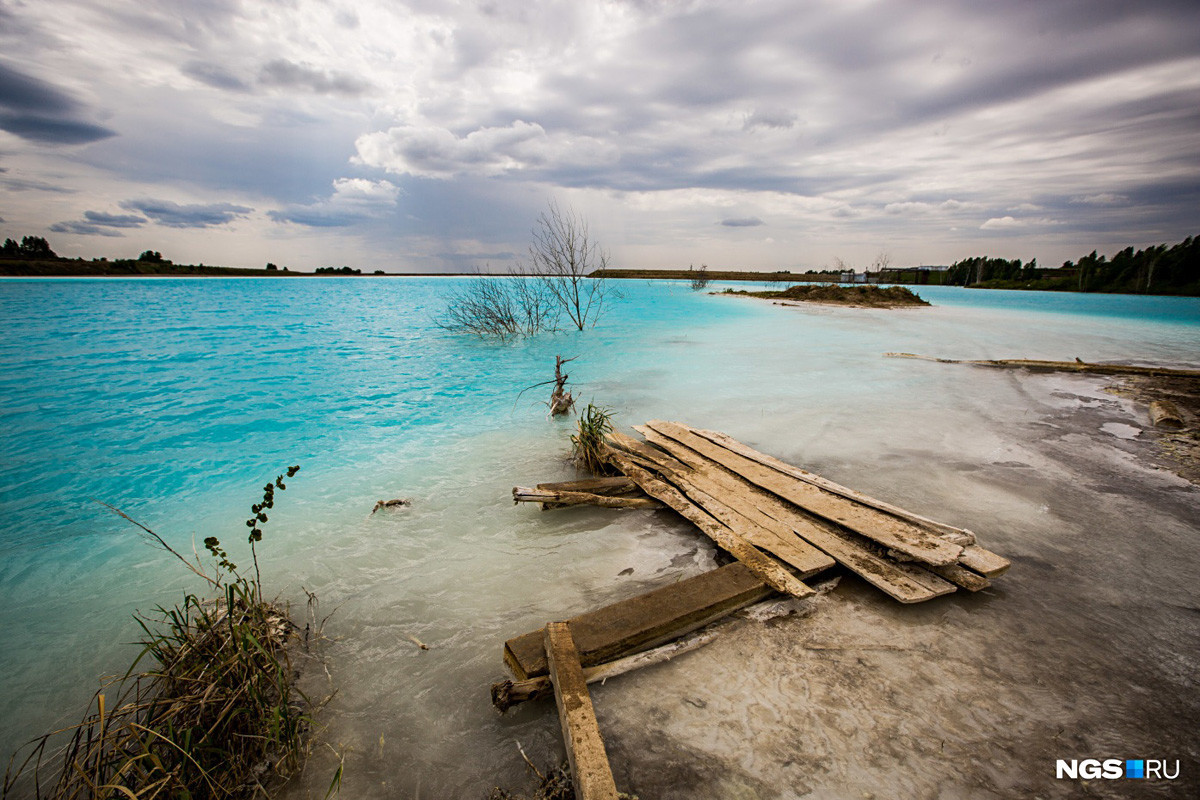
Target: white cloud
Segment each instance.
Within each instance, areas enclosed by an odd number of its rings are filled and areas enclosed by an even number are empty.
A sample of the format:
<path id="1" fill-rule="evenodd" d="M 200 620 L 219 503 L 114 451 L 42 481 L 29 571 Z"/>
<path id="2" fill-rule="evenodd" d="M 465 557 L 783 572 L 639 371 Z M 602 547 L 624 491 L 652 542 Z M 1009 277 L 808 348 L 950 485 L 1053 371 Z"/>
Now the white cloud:
<path id="1" fill-rule="evenodd" d="M 401 193 L 400 188 L 385 180 L 375 181 L 359 178 L 340 178 L 333 182 L 333 192 L 329 198 L 308 205 L 291 205 L 279 210 L 268 211 L 268 217 L 276 222 L 297 224 L 311 227 L 330 228 L 345 227 L 383 216 L 395 206 Z"/>
<path id="2" fill-rule="evenodd" d="M 1109 192 L 1104 192 L 1090 195 L 1073 197 L 1071 201 L 1092 206 L 1115 206 L 1129 204 L 1129 199 L 1122 195 Z"/>
<path id="3" fill-rule="evenodd" d="M 446 179 L 462 175 L 491 175 L 530 170 L 546 171 L 570 168 L 594 167 L 614 162 L 620 154 L 616 146 L 591 137 L 548 132 L 539 124 L 518 120 L 505 127 L 481 127 L 461 137 L 444 128 L 433 126 L 400 126 L 361 136 L 356 142 L 356 161 L 363 165 L 380 168 L 392 173 Z"/>
<path id="4" fill-rule="evenodd" d="M 1063 224 L 1058 220 L 1048 218 L 1028 219 L 1017 219 L 1010 215 L 1000 217 L 992 217 L 979 226 L 981 230 L 993 230 L 1000 231 L 1053 226 Z"/>

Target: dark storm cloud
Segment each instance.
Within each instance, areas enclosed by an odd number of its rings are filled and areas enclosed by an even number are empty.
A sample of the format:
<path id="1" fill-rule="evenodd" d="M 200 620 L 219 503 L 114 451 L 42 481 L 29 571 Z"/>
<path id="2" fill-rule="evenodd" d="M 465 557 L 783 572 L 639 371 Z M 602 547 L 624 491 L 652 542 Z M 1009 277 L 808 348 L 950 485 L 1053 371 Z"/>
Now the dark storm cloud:
<path id="1" fill-rule="evenodd" d="M 190 61 L 181 68 L 182 73 L 200 82 L 212 87 L 237 92 L 248 92 L 250 89 L 249 85 L 220 65 L 212 63 L 199 61 Z"/>
<path id="2" fill-rule="evenodd" d="M 358 78 L 347 74 L 329 70 L 324 70 L 305 64 L 300 64 L 284 59 L 275 59 L 264 65 L 258 80 L 265 85 L 286 88 L 301 88 L 320 94 L 355 96 L 362 94 L 370 88 L 370 84 Z"/>
<path id="3" fill-rule="evenodd" d="M 41 114 L 63 114 L 72 113 L 78 110 L 78 103 L 63 91 L 49 83 L 25 74 L 0 61 L 0 105 L 13 111 Z"/>
<path id="4" fill-rule="evenodd" d="M 0 117 L 0 128 L 27 140 L 48 144 L 83 144 L 117 135 L 112 130 L 80 119 L 83 107 L 68 94 L 54 85 L 24 73 L 0 61 Z"/>
<path id="5" fill-rule="evenodd" d="M 719 225 L 730 227 L 752 227 L 764 225 L 764 221 L 757 217 L 747 217 L 745 218 L 729 218 L 720 221 Z"/>
<path id="6" fill-rule="evenodd" d="M 88 210 L 84 212 L 84 216 L 88 223 L 117 228 L 134 228 L 139 227 L 148 221 L 139 215 L 126 215 L 112 214 Z"/>
<path id="7" fill-rule="evenodd" d="M 0 178 L 0 184 L 13 191 L 39 191 L 66 194 L 76 193 L 74 189 L 42 181 L 5 176 Z"/>
<path id="8" fill-rule="evenodd" d="M 363 215 L 350 212 L 341 212 L 318 208 L 294 208 L 296 209 L 272 210 L 267 212 L 267 216 L 273 221 L 280 223 L 290 223 L 309 227 L 326 228 L 348 227 L 364 220 Z"/>
<path id="9" fill-rule="evenodd" d="M 122 233 L 109 227 L 93 224 L 83 221 L 65 221 L 53 224 L 49 228 L 50 232 L 84 235 L 92 235 L 108 237 L 123 237 Z"/>
<path id="10" fill-rule="evenodd" d="M 54 224 L 49 229 L 54 232 L 113 237 L 124 236 L 117 229 L 139 228 L 147 222 L 146 218 L 136 215 L 122 215 L 88 210 L 84 212 L 84 220 L 65 221 Z"/>
<path id="11" fill-rule="evenodd" d="M 179 204 L 168 201 L 148 199 L 139 199 L 121 203 L 122 208 L 138 211 L 161 225 L 176 228 L 206 228 L 227 224 L 251 212 L 251 208 L 228 203 L 194 204 Z"/>

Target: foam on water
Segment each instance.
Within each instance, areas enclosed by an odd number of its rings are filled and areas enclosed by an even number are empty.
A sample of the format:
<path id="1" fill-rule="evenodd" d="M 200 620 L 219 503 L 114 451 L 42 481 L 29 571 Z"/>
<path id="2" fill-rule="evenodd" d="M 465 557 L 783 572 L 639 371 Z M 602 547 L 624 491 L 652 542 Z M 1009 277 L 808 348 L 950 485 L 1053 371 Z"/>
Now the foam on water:
<path id="1" fill-rule="evenodd" d="M 692 293 L 683 284 L 627 282 L 597 329 L 498 345 L 447 333 L 433 323 L 456 279 L 311 279 L 6 280 L 0 283 L 0 608 L 7 640 L 0 661 L 9 686 L 0 702 L 0 744 L 5 752 L 54 723 L 74 720 L 102 674 L 123 670 L 133 653 L 133 610 L 173 602 L 196 582 L 90 498 L 112 503 L 186 551 L 192 540 L 215 534 L 238 556 L 247 512 L 263 484 L 289 464 L 302 464 L 266 526 L 263 566 L 268 586 L 297 601 L 304 585 L 332 609 L 330 665 L 340 693 L 326 715 L 329 741 L 353 747 L 353 796 L 469 796 L 523 775 L 512 741 L 541 754 L 556 752 L 556 721 L 536 709 L 494 716 L 486 687 L 503 676 L 499 649 L 504 638 L 709 567 L 713 550 L 669 514 L 582 509 L 546 514 L 509 502 L 512 485 L 575 477 L 565 459 L 570 422 L 545 419 L 545 386 L 517 398 L 523 388 L 551 377 L 555 354 L 578 357 L 568 368 L 578 396 L 613 409 L 621 425 L 672 417 L 719 430 L 830 477 L 976 529 L 1035 518 L 1036 502 L 971 475 L 980 464 L 1043 466 L 1029 442 L 1061 394 L 1076 403 L 1098 389 L 1093 378 L 1037 376 L 881 357 L 888 350 L 955 358 L 1031 358 L 1138 361 L 1200 366 L 1200 300 L 920 288 L 933 308 L 893 310 L 776 306 L 756 300 Z M 412 497 L 412 508 L 369 514 L 376 499 Z M 432 646 L 417 651 L 409 634 Z"/>

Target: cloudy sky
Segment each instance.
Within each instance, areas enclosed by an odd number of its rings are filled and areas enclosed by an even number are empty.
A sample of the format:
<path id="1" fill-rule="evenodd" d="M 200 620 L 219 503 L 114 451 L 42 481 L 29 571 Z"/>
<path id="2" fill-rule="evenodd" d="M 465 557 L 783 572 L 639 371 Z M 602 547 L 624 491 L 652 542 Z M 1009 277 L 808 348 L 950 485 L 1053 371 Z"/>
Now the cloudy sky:
<path id="1" fill-rule="evenodd" d="M 261 267 L 268 260 L 300 270 L 331 264 L 415 271 L 502 269 L 524 251 L 535 216 L 552 199 L 581 213 L 619 266 L 818 269 L 839 258 L 860 268 L 885 250 L 896 264 L 938 264 L 977 254 L 1037 259 L 1052 266 L 1087 252 L 1181 240 L 1200 231 L 1200 3 L 1090 0 L 945 2 L 745 0 L 493 0 L 489 2 L 418 0 L 0 0 L 0 236 L 44 235 L 61 255 L 128 257 L 152 248 L 177 261 Z"/>

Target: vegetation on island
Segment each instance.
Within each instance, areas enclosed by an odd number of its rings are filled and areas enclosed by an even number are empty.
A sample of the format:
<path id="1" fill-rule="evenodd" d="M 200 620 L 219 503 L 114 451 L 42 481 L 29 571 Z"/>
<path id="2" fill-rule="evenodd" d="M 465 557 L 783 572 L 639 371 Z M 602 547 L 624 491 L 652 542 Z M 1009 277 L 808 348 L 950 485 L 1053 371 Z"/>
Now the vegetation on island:
<path id="1" fill-rule="evenodd" d="M 287 607 L 264 597 L 256 550 L 277 491 L 286 489 L 283 473 L 264 487 L 262 501 L 253 505 L 247 524 L 253 575 L 241 573 L 215 536 L 203 542 L 216 565 L 207 569 L 199 557 L 185 558 L 156 533 L 115 509 L 111 510 L 141 528 L 149 542 L 173 555 L 208 584 L 209 598 L 188 593 L 180 604 L 136 619 L 144 634 L 140 653 L 123 677 L 108 679 L 96 694 L 83 721 L 39 738 L 12 757 L 3 785 L 3 797 L 67 798 L 181 798 L 223 800 L 266 797 L 271 789 L 302 768 L 307 756 L 306 737 L 314 714 L 326 701 L 314 702 L 298 689 L 299 658 L 310 657 L 309 646 L 321 638 L 314 595 L 309 594 L 309 623 L 302 628 L 292 621 Z M 289 479 L 300 469 L 294 465 L 285 471 Z M 330 792 L 340 784 L 340 768 Z"/>
<path id="2" fill-rule="evenodd" d="M 857 284 L 797 284 L 780 291 L 750 291 L 726 289 L 722 294 L 742 295 L 767 299 L 880 308 L 906 306 L 926 306 L 931 305 L 906 287 Z"/>

